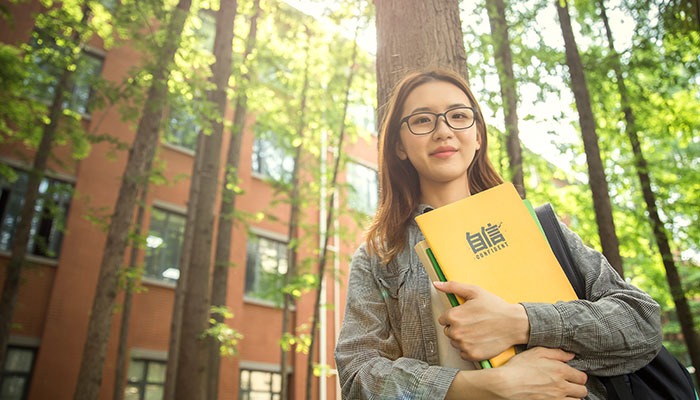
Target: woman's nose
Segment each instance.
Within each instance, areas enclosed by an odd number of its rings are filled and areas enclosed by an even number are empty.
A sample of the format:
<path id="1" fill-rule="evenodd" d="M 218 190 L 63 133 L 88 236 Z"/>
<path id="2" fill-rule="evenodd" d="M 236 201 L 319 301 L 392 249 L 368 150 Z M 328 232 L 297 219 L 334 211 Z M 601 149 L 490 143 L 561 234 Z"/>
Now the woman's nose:
<path id="1" fill-rule="evenodd" d="M 434 130 L 432 135 L 434 140 L 443 140 L 452 136 L 454 133 L 452 129 L 447 123 L 446 116 L 444 115 L 439 115 L 437 118 L 435 130 Z"/>

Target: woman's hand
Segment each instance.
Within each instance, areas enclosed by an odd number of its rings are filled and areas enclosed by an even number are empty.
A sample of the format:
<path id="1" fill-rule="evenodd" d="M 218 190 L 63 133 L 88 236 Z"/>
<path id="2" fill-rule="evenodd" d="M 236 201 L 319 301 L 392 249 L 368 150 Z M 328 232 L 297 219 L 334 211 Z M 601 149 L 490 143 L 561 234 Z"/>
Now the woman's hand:
<path id="1" fill-rule="evenodd" d="M 446 399 L 521 399 L 525 400 L 574 399 L 584 398 L 587 394 L 585 384 L 587 380 L 586 374 L 571 367 L 565 363 L 573 358 L 574 354 L 555 349 L 536 347 L 516 355 L 501 367 L 475 371 L 460 371 L 455 378 L 447 394 Z"/>
<path id="2" fill-rule="evenodd" d="M 444 332 L 450 339 L 453 346 L 461 351 L 460 355 L 464 359 L 474 361 L 488 359 L 497 355 L 516 344 L 527 344 L 529 337 L 529 321 L 524 307 L 519 304 L 509 304 L 499 297 L 477 286 L 451 282 L 434 282 L 434 286 L 441 291 L 458 295 L 466 300 L 463 304 L 451 309 L 439 317 L 438 322 L 445 327 Z"/>

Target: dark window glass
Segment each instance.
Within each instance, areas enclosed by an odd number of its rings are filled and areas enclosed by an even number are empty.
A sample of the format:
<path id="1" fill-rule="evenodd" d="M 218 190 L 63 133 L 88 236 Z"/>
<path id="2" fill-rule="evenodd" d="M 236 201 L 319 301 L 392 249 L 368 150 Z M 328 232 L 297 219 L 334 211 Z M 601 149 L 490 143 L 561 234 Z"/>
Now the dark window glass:
<path id="1" fill-rule="evenodd" d="M 247 246 L 245 289 L 245 294 L 251 297 L 275 302 L 277 304 L 281 304 L 282 300 L 282 295 L 281 291 L 282 283 L 282 276 L 287 272 L 287 247 L 286 243 L 261 237 L 252 237 L 248 239 Z"/>
<path id="2" fill-rule="evenodd" d="M 144 273 L 144 276 L 170 282 L 175 282 L 179 277 L 179 263 L 185 224 L 185 216 L 154 207 L 151 214 L 151 219 L 149 231 L 146 241 L 147 246 Z"/>
<path id="3" fill-rule="evenodd" d="M 375 214 L 378 200 L 378 177 L 376 171 L 357 163 L 351 162 L 347 162 L 347 169 L 348 197 L 348 204 L 352 209 L 363 212 L 369 215 Z"/>
<path id="4" fill-rule="evenodd" d="M 280 373 L 245 369 L 240 369 L 240 378 L 239 399 L 262 400 L 279 400 L 281 395 L 282 381 Z"/>
<path id="5" fill-rule="evenodd" d="M 72 192 L 72 185 L 44 176 L 39 186 L 39 196 L 36 202 L 34 214 L 32 221 L 28 249 L 28 254 L 57 258 L 59 252 Z M 0 250 L 10 251 L 16 228 L 21 212 L 27 187 L 29 175 L 24 171 L 16 171 L 17 178 L 14 182 L 10 182 L 0 174 Z"/>
<path id="6" fill-rule="evenodd" d="M 163 400 L 163 395 L 167 362 L 144 359 L 132 359 L 129 366 L 124 400 Z"/>
<path id="7" fill-rule="evenodd" d="M 167 133 L 165 137 L 165 141 L 171 144 L 192 150 L 196 150 L 197 138 L 199 132 L 201 128 L 196 116 L 196 111 L 189 107 L 184 98 L 179 97 L 174 99 L 170 107 Z"/>
<path id="8" fill-rule="evenodd" d="M 0 380 L 0 400 L 22 400 L 26 399 L 30 380 L 32 372 L 36 350 L 34 348 L 18 347 L 9 346 L 7 350 L 5 363 Z"/>

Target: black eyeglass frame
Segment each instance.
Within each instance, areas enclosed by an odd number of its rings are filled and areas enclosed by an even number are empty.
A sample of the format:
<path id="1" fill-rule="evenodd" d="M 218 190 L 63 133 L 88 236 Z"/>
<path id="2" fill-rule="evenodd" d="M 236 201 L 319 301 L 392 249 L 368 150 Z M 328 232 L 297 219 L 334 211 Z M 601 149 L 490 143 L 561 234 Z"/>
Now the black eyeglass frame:
<path id="1" fill-rule="evenodd" d="M 466 106 L 462 106 L 449 109 L 442 113 L 435 113 L 428 111 L 422 111 L 416 112 L 405 117 L 400 120 L 400 127 L 405 122 L 409 130 L 413 135 L 421 136 L 430 134 L 434 132 L 437 128 L 439 118 L 442 116 L 446 123 L 449 128 L 456 130 L 463 130 L 471 128 L 475 124 L 478 117 L 478 112 L 474 107 Z M 424 133 L 416 133 L 412 130 L 408 119 L 414 116 L 421 114 L 431 114 L 436 117 L 435 122 L 433 129 L 428 132 Z M 449 122 L 446 115 L 447 113 L 461 109 L 470 109 L 474 114 L 474 118 L 472 122 L 469 126 L 462 128 L 457 128 L 452 126 Z"/>

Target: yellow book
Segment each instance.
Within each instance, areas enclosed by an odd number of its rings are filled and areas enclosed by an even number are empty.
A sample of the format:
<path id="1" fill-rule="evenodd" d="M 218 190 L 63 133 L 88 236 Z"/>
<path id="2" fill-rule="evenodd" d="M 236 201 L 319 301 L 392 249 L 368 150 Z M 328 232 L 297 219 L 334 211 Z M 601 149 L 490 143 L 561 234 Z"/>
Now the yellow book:
<path id="1" fill-rule="evenodd" d="M 577 298 L 575 293 L 534 219 L 511 183 L 505 183 L 498 186 L 416 217 L 417 222 L 447 280 L 477 285 L 510 303 L 529 302 L 539 302 L 554 303 L 558 301 L 569 301 Z M 494 367 L 502 365 L 515 354 L 513 348 L 489 360 Z M 465 300 L 458 297 L 460 304 Z"/>

